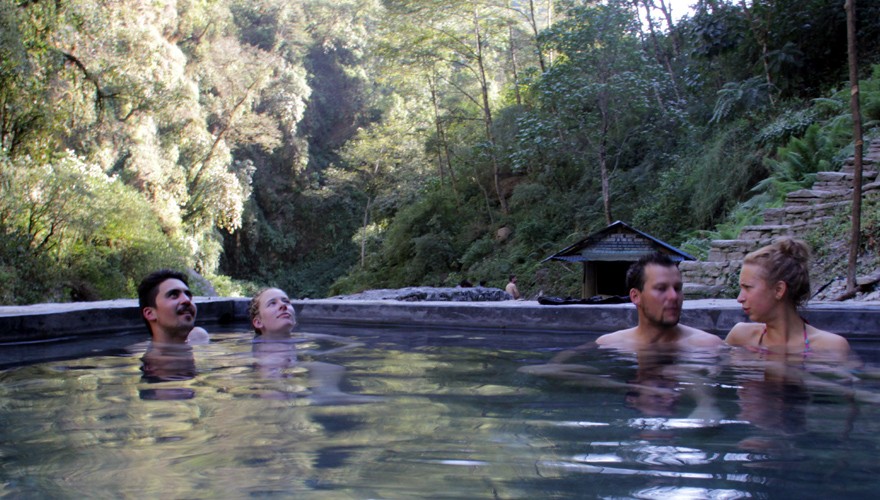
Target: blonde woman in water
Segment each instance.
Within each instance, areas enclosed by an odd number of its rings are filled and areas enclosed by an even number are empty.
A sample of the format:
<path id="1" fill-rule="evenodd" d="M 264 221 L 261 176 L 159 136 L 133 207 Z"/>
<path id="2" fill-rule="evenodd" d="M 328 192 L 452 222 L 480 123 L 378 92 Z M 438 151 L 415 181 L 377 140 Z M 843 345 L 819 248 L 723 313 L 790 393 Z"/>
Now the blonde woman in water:
<path id="1" fill-rule="evenodd" d="M 745 256 L 740 276 L 740 292 L 737 298 L 745 313 L 753 323 L 739 323 L 734 326 L 725 339 L 730 346 L 743 346 L 755 351 L 779 354 L 807 354 L 814 352 L 847 356 L 851 350 L 847 340 L 839 335 L 821 330 L 808 324 L 797 309 L 809 299 L 810 289 L 808 263 L 811 251 L 805 242 L 788 237 L 784 237 Z"/>
<path id="2" fill-rule="evenodd" d="M 308 396 L 313 404 L 353 404 L 379 401 L 378 397 L 348 394 L 341 391 L 339 385 L 345 373 L 345 369 L 339 365 L 317 361 L 300 361 L 297 355 L 304 354 L 310 356 L 320 355 L 324 356 L 346 350 L 361 347 L 362 343 L 352 341 L 342 337 L 326 334 L 298 333 L 294 339 L 293 330 L 297 324 L 295 311 L 288 296 L 283 290 L 276 288 L 266 288 L 257 293 L 252 299 L 249 306 L 249 313 L 255 334 L 253 346 L 253 353 L 256 359 L 258 372 L 266 379 L 285 379 L 303 369 L 308 373 Z M 295 345 L 302 342 L 309 344 L 327 344 L 336 346 L 328 349 L 298 351 Z M 304 395 L 299 393 L 285 394 L 281 390 L 273 393 L 267 393 L 266 397 L 283 397 Z"/>

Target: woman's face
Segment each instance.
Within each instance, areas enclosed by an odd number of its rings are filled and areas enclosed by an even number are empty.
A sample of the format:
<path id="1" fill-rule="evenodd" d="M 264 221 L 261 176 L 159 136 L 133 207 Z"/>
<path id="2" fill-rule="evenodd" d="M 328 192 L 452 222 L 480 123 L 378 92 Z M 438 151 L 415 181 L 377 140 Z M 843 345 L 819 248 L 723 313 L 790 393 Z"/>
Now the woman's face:
<path id="1" fill-rule="evenodd" d="M 740 274 L 740 292 L 737 298 L 745 313 L 752 321 L 761 322 L 766 322 L 768 314 L 776 307 L 781 298 L 778 287 L 768 282 L 766 272 L 761 266 L 753 264 L 744 264 Z"/>
<path id="2" fill-rule="evenodd" d="M 253 320 L 253 325 L 255 329 L 259 329 L 263 335 L 289 334 L 296 324 L 295 314 L 288 297 L 285 292 L 279 289 L 269 289 L 262 293 L 259 299 L 259 311 Z"/>

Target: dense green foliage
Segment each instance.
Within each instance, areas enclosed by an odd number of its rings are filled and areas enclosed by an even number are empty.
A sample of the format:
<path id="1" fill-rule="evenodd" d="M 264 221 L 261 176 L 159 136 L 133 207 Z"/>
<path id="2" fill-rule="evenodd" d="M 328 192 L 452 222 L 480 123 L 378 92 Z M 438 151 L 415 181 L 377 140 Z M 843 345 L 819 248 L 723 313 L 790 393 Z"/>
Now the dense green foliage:
<path id="1" fill-rule="evenodd" d="M 139 277 L 156 267 L 190 268 L 206 276 L 222 294 L 241 294 L 268 283 L 299 297 L 414 285 L 453 285 L 464 278 L 502 287 L 508 273 L 517 273 L 525 293 L 574 294 L 580 272 L 541 259 L 613 221 L 623 220 L 676 245 L 698 252 L 708 237 L 734 232 L 791 190 L 809 184 L 815 171 L 839 166 L 851 149 L 844 3 L 815 0 L 696 0 L 694 13 L 675 22 L 653 0 L 468 0 L 193 0 L 89 2 L 84 0 L 0 0 L 0 303 L 131 297 Z M 880 74 L 870 75 L 872 65 L 880 64 L 880 4 L 858 3 L 863 120 L 870 134 L 880 119 Z M 868 205 L 866 235 L 876 237 L 876 207 Z"/>

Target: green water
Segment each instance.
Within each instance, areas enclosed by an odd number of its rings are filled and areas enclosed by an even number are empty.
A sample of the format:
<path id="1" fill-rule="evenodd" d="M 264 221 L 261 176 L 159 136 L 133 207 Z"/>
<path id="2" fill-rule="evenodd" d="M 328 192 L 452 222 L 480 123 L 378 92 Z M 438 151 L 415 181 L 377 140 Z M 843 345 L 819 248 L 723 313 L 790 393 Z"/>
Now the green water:
<path id="1" fill-rule="evenodd" d="M 190 354 L 195 376 L 151 383 L 141 375 L 145 342 L 97 355 L 9 368 L 0 373 L 0 495 L 13 498 L 223 498 L 270 497 L 348 499 L 389 498 L 791 498 L 872 497 L 879 485 L 880 406 L 871 400 L 880 390 L 873 378 L 855 382 L 860 396 L 852 397 L 827 375 L 818 376 L 819 383 L 764 384 L 756 362 L 744 367 L 734 355 L 665 360 L 677 375 L 655 377 L 633 356 L 603 351 L 591 352 L 573 361 L 584 366 L 584 377 L 567 381 L 518 370 L 546 362 L 558 349 L 589 340 L 590 336 L 562 338 L 481 331 L 432 332 L 399 330 L 358 332 L 362 345 L 335 353 L 322 343 L 297 343 L 297 352 L 285 363 L 275 350 L 268 359 L 255 350 L 247 331 L 216 334 L 210 344 L 193 346 Z M 641 386 L 659 387 L 658 393 L 643 393 L 621 384 L 638 380 Z"/>

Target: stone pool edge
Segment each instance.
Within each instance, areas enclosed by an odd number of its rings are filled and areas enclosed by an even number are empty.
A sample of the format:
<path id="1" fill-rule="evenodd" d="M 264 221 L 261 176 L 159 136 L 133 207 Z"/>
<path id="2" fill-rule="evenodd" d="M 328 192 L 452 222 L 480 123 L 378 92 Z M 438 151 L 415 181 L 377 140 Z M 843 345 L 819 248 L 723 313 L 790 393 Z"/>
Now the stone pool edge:
<path id="1" fill-rule="evenodd" d="M 314 324 L 411 326 L 445 328 L 484 328 L 502 331 L 605 332 L 636 324 L 635 308 L 630 304 L 546 306 L 534 301 L 476 302 L 402 302 L 386 300 L 359 300 L 317 299 L 293 301 L 300 323 L 306 326 Z M 83 336 L 95 336 L 126 332 L 147 331 L 139 315 L 136 299 L 122 299 L 109 301 L 31 305 L 27 306 L 0 306 L 0 343 L 48 341 Z M 874 302 L 811 303 L 803 312 L 808 321 L 819 328 L 842 333 L 850 338 L 880 338 L 880 303 Z M 682 323 L 724 336 L 735 323 L 746 320 L 739 305 L 732 299 L 685 300 Z M 247 321 L 248 298 L 195 297 L 199 312 L 198 324 L 208 327 Z"/>

